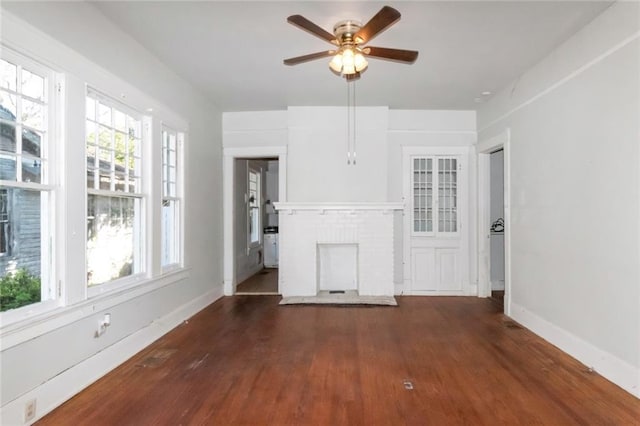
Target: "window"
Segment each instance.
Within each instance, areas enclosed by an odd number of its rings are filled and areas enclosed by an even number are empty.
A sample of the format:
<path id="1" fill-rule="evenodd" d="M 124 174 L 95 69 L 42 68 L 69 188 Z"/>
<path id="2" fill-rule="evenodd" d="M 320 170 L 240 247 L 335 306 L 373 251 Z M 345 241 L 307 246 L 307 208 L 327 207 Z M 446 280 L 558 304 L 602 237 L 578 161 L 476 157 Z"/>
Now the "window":
<path id="1" fill-rule="evenodd" d="M 458 232 L 457 188 L 458 170 L 458 162 L 456 158 L 446 157 L 413 157 L 412 162 L 413 219 L 413 234 L 448 234 Z"/>
<path id="2" fill-rule="evenodd" d="M 133 275 L 142 272 L 143 241 L 142 212 L 143 197 L 142 190 L 142 144 L 141 119 L 137 114 L 117 102 L 91 91 L 86 96 L 86 141 L 87 183 L 88 196 L 87 201 L 87 283 L 90 287 Z"/>
<path id="3" fill-rule="evenodd" d="M 164 128 L 162 132 L 162 168 L 163 172 L 162 189 L 162 265 L 163 268 L 173 265 L 178 265 L 181 261 L 180 241 L 181 219 L 181 206 L 179 182 L 179 157 L 183 140 L 183 134 L 179 133 L 168 128 Z"/>
<path id="4" fill-rule="evenodd" d="M 249 241 L 250 245 L 255 245 L 260 243 L 261 213 L 260 205 L 261 205 L 260 195 L 261 193 L 260 189 L 261 187 L 260 172 L 253 169 L 249 169 L 248 182 L 248 197 L 249 231 Z"/>
<path id="5" fill-rule="evenodd" d="M 51 184 L 53 171 L 49 160 L 51 153 L 51 129 L 49 116 L 53 113 L 52 100 L 53 72 L 45 67 L 3 47 L 0 62 L 0 289 L 0 311 L 5 311 L 49 300 L 56 299 L 52 266 L 52 231 L 54 212 L 52 204 L 54 188 Z"/>
<path id="6" fill-rule="evenodd" d="M 10 237 L 9 230 L 10 232 L 8 213 L 8 189 L 0 189 L 0 256 L 9 254 L 9 245 Z"/>

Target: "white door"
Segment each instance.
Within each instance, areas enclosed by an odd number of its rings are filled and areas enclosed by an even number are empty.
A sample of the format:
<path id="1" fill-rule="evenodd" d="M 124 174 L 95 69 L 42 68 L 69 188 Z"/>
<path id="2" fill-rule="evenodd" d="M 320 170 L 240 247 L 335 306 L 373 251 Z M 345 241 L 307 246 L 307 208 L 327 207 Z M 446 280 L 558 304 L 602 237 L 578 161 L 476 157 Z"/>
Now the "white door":
<path id="1" fill-rule="evenodd" d="M 468 148 L 432 148 L 405 147 L 403 151 L 404 200 L 405 204 L 404 219 L 404 293 L 420 295 L 460 295 L 475 294 L 473 289 L 469 287 L 469 267 L 468 184 Z"/>

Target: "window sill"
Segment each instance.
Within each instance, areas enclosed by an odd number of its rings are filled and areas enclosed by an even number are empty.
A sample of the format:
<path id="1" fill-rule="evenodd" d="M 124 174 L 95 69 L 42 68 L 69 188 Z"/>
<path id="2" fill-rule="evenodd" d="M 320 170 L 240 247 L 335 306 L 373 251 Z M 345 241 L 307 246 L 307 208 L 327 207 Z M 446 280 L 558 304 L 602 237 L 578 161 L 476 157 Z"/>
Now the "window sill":
<path id="1" fill-rule="evenodd" d="M 113 307 L 164 287 L 186 279 L 190 276 L 190 269 L 180 268 L 153 278 L 131 283 L 125 287 L 119 287 L 94 296 L 83 301 L 72 305 L 56 307 L 46 312 L 39 312 L 30 317 L 7 324 L 3 317 L 0 328 L 0 338 L 2 342 L 2 351 L 78 321 L 100 313 Z"/>

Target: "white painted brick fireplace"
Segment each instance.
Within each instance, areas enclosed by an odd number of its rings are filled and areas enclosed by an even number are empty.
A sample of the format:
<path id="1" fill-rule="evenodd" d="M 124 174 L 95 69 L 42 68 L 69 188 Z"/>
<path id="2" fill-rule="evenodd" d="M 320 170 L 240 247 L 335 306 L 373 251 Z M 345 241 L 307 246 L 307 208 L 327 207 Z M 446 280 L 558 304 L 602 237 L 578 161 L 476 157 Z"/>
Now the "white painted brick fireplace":
<path id="1" fill-rule="evenodd" d="M 360 296 L 394 296 L 394 214 L 399 214 L 403 208 L 402 203 L 354 203 L 344 204 L 312 203 L 275 203 L 275 207 L 279 212 L 280 247 L 279 286 L 282 297 L 301 296 L 316 296 L 321 288 L 335 290 L 352 290 L 355 286 Z M 350 278 L 346 284 L 344 279 L 331 282 L 332 277 L 354 277 L 356 282 L 352 284 Z M 355 249 L 355 256 L 352 250 L 345 251 L 349 247 Z M 332 269 L 327 269 L 327 265 L 334 265 Z M 352 266 L 349 262 L 357 263 Z"/>

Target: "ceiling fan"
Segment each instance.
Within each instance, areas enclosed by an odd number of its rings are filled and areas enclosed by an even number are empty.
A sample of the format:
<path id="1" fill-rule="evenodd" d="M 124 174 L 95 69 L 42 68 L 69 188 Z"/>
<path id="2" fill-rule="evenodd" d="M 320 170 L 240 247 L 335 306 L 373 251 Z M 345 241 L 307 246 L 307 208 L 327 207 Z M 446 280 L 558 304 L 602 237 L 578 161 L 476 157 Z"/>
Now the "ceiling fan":
<path id="1" fill-rule="evenodd" d="M 345 77 L 347 81 L 356 80 L 368 66 L 367 57 L 390 60 L 410 64 L 414 63 L 418 56 L 418 51 L 368 46 L 364 46 L 376 36 L 394 24 L 400 19 L 401 15 L 397 10 L 389 6 L 385 6 L 363 26 L 360 22 L 353 20 L 340 21 L 334 27 L 332 34 L 300 15 L 293 15 L 286 18 L 288 22 L 336 46 L 336 49 L 313 53 L 283 60 L 285 65 L 294 65 L 326 57 L 333 56 L 329 64 L 331 70 L 338 75 Z"/>

